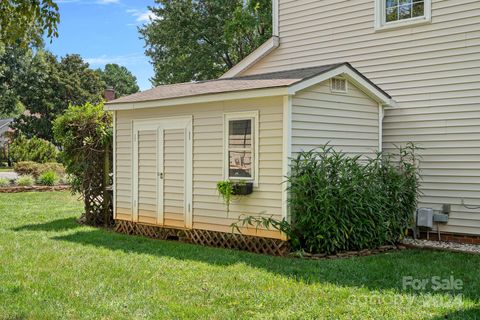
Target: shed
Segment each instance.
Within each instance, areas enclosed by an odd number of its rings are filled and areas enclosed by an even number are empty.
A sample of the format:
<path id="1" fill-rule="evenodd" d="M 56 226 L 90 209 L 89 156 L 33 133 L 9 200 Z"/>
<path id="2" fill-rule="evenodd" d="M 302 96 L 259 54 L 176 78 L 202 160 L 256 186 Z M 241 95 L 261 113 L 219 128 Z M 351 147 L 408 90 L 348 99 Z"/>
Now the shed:
<path id="1" fill-rule="evenodd" d="M 271 217 L 277 220 L 288 219 L 287 201 L 288 196 L 285 178 L 288 174 L 290 158 L 303 149 L 311 149 L 328 142 L 339 150 L 352 154 L 376 152 L 381 149 L 383 107 L 393 103 L 391 97 L 347 63 L 200 82 L 165 85 L 107 102 L 105 108 L 114 112 L 114 218 L 118 221 L 129 221 L 135 224 L 158 226 L 164 228 L 206 230 L 214 232 L 232 233 L 231 225 L 242 216 L 260 216 Z M 228 179 L 235 182 L 244 181 L 253 183 L 253 193 L 234 200 L 228 212 L 216 189 L 217 182 Z M 276 231 L 251 228 L 243 228 L 241 234 L 284 240 L 284 236 Z"/>

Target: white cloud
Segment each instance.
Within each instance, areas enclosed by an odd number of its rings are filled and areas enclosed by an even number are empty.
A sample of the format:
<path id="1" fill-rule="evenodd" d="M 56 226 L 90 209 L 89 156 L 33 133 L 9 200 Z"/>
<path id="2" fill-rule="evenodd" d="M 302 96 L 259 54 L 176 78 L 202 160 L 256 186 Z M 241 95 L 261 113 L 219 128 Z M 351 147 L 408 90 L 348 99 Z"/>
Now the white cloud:
<path id="1" fill-rule="evenodd" d="M 152 19 L 156 18 L 155 14 L 149 10 L 143 11 L 142 11 L 135 9 L 127 9 L 126 12 L 130 14 L 134 17 L 135 17 L 137 23 L 143 23 L 148 22 Z"/>
<path id="2" fill-rule="evenodd" d="M 84 59 L 86 62 L 95 67 L 102 66 L 109 63 L 114 63 L 125 66 L 131 65 L 135 65 L 143 63 L 149 63 L 145 55 L 141 53 L 135 53 L 131 54 L 114 56 L 103 55 L 95 57 L 92 57 Z"/>
<path id="3" fill-rule="evenodd" d="M 119 3 L 119 0 L 97 0 L 97 3 L 100 4 L 115 4 Z"/>

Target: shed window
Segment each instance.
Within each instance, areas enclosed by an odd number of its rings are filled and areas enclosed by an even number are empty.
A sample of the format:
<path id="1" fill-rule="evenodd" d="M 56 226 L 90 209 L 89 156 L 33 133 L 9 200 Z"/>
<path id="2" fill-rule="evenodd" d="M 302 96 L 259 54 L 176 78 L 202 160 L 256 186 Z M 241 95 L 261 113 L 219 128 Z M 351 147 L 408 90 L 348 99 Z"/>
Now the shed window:
<path id="1" fill-rule="evenodd" d="M 407 26 L 414 24 L 429 22 L 431 21 L 431 0 L 376 0 L 376 19 L 375 24 L 377 29 L 386 29 Z"/>
<path id="2" fill-rule="evenodd" d="M 226 115 L 225 123 L 226 125 L 226 144 L 225 142 L 226 148 L 225 152 L 226 158 L 226 175 L 228 179 L 237 180 L 254 180 L 256 170 L 255 165 L 256 154 L 255 150 L 256 142 L 256 114 L 246 114 L 242 116 L 243 112 L 237 115 L 233 114 Z"/>

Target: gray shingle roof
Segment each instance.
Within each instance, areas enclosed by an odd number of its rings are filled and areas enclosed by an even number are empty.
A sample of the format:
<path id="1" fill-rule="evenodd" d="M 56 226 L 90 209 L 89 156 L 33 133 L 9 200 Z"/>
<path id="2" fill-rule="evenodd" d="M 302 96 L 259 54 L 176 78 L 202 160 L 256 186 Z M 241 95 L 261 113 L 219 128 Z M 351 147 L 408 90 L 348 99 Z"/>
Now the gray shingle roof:
<path id="1" fill-rule="evenodd" d="M 258 89 L 282 87 L 286 87 L 315 76 L 340 66 L 344 64 L 335 64 L 316 67 L 299 69 L 277 72 L 254 75 L 197 82 L 182 83 L 169 85 L 164 85 L 110 101 L 106 104 L 126 103 L 141 102 L 200 95 Z"/>

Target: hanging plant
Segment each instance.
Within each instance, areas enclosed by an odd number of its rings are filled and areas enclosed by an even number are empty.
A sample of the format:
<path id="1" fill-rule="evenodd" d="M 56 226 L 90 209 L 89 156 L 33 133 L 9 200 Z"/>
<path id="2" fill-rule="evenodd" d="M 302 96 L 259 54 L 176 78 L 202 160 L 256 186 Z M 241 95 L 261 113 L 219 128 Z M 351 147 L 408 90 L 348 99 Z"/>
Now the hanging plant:
<path id="1" fill-rule="evenodd" d="M 223 181 L 219 181 L 217 184 L 217 190 L 222 197 L 225 204 L 226 205 L 227 213 L 229 213 L 229 210 L 232 199 L 233 191 L 233 184 L 230 180 L 227 180 Z"/>

